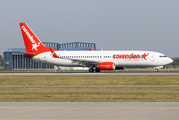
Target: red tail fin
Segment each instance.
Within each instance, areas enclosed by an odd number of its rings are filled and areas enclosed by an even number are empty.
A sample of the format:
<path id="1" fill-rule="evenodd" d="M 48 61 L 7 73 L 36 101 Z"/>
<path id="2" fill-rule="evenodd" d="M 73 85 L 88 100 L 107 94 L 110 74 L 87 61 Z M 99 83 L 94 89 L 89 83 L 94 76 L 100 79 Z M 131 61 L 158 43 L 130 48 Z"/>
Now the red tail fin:
<path id="1" fill-rule="evenodd" d="M 24 41 L 25 47 L 26 47 L 26 51 L 29 53 L 33 53 L 38 54 L 43 52 L 50 51 L 50 49 L 42 44 L 41 42 L 33 32 L 28 26 L 26 23 L 20 23 L 20 27 Z"/>

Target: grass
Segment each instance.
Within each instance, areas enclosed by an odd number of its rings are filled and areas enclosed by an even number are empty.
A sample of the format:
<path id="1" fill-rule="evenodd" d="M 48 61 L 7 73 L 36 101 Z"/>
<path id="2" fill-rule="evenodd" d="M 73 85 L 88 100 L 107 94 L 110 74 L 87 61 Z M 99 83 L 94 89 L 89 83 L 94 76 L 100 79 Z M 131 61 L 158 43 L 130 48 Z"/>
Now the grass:
<path id="1" fill-rule="evenodd" d="M 33 85 L 34 86 L 40 86 L 49 85 L 47 86 L 56 85 L 179 85 L 179 76 L 137 76 L 116 76 L 118 75 L 113 76 L 109 75 L 110 76 L 88 76 L 82 75 L 78 76 L 74 75 L 76 76 L 1 76 L 0 79 L 0 86 L 12 86 L 14 85 L 18 86 L 22 86 L 26 84 L 27 81 L 29 86 Z"/>
<path id="2" fill-rule="evenodd" d="M 0 76 L 0 86 L 18 86 L 16 87 L 0 87 L 0 101 L 16 102 L 23 101 L 28 101 L 49 102 L 47 101 L 56 102 L 123 102 L 121 101 L 130 102 L 169 102 L 173 101 L 174 102 L 179 102 L 179 87 L 121 87 L 92 87 L 92 85 L 106 85 L 104 86 L 113 85 L 179 85 L 179 76 Z M 61 86 L 66 85 L 72 85 L 81 86 L 88 85 L 91 87 L 43 87 L 44 86 L 57 86 L 59 85 Z M 25 86 L 26 83 L 28 81 L 28 87 Z M 17 87 L 19 86 L 24 86 L 24 87 Z M 43 86 L 39 88 L 38 86 Z"/>
<path id="3" fill-rule="evenodd" d="M 179 89 L 178 87 L 172 88 L 143 88 L 145 87 L 139 88 L 96 88 L 90 87 L 92 88 L 0 88 L 0 101 L 11 101 L 15 102 L 22 101 L 27 102 L 25 101 L 32 102 L 51 102 L 49 101 L 58 102 L 110 102 L 141 102 L 139 101 L 146 102 L 170 102 L 174 101 L 175 102 L 179 102 Z"/>

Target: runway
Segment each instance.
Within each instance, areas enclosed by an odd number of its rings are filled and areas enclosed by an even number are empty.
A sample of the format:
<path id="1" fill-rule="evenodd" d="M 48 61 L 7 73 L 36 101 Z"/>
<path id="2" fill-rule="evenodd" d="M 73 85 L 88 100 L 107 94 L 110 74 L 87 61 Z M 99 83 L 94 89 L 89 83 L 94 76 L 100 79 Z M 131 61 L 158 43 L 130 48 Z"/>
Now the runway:
<path id="1" fill-rule="evenodd" d="M 122 73 L 124 72 L 116 73 L 87 73 L 89 72 L 85 73 L 81 73 L 77 72 L 76 73 L 70 72 L 68 73 L 0 73 L 0 76 L 32 76 L 36 75 L 41 76 L 48 76 L 53 75 L 57 76 L 66 75 L 179 75 L 179 72 L 128 72 Z"/>
<path id="2" fill-rule="evenodd" d="M 171 119 L 178 119 L 179 117 L 179 102 L 0 102 L 0 119 Z"/>

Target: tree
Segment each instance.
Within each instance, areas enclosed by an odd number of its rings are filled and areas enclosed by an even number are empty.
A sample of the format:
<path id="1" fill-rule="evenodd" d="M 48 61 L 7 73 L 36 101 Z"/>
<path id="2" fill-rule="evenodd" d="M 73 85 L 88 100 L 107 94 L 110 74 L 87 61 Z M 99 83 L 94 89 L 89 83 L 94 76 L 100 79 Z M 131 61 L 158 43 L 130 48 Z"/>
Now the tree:
<path id="1" fill-rule="evenodd" d="M 4 65 L 3 64 L 3 59 L 1 54 L 0 56 L 0 66 Z"/>
<path id="2" fill-rule="evenodd" d="M 173 58 L 173 63 L 170 64 L 174 65 L 172 66 L 179 65 L 179 58 Z"/>

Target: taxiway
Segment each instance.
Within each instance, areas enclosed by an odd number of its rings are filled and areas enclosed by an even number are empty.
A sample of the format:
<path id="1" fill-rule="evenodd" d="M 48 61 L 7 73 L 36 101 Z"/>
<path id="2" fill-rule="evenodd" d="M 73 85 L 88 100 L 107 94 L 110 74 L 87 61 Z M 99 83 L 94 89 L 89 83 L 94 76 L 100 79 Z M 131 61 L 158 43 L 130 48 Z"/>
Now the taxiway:
<path id="1" fill-rule="evenodd" d="M 177 102 L 0 102 L 0 119 L 178 119 L 179 117 L 179 103 Z"/>

